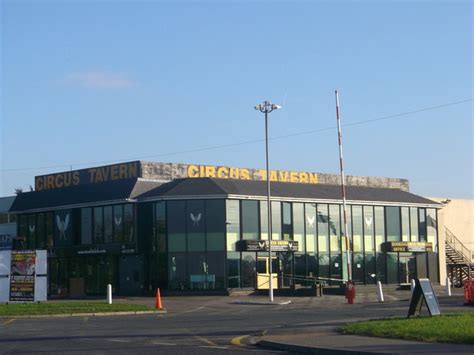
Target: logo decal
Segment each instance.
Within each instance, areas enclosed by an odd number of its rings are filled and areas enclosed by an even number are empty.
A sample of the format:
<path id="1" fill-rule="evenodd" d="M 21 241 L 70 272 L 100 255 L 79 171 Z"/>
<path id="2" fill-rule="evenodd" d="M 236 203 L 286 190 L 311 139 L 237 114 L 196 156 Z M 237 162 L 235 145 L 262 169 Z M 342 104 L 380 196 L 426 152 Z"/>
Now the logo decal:
<path id="1" fill-rule="evenodd" d="M 309 217 L 311 216 L 307 216 L 307 221 L 311 228 L 312 227 L 314 226 L 315 219 L 315 216 Z"/>
<path id="2" fill-rule="evenodd" d="M 372 226 L 373 218 L 371 217 L 365 217 L 365 221 L 366 225 L 368 228 L 372 228 Z"/>
<path id="3" fill-rule="evenodd" d="M 31 235 L 32 234 L 35 232 L 35 227 L 37 226 L 33 225 L 29 225 L 29 230 Z"/>
<path id="4" fill-rule="evenodd" d="M 201 219 L 202 215 L 203 214 L 199 213 L 196 215 L 195 215 L 192 213 L 190 213 L 190 217 L 193 222 L 193 226 L 199 226 L 199 223 Z"/>
<path id="5" fill-rule="evenodd" d="M 68 228 L 69 224 L 69 214 L 67 214 L 64 221 L 63 222 L 59 216 L 60 215 L 56 215 L 56 221 L 57 227 L 60 233 L 60 240 L 67 240 L 66 235 L 65 233 Z"/>

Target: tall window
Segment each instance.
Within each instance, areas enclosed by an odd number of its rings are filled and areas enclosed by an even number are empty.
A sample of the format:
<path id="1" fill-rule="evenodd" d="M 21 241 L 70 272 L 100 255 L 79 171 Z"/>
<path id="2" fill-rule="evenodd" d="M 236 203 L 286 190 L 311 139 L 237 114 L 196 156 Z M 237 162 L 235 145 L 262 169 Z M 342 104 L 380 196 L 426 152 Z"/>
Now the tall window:
<path id="1" fill-rule="evenodd" d="M 401 215 L 402 235 L 402 241 L 409 241 L 410 239 L 410 229 L 409 212 L 409 208 L 407 207 L 402 207 L 401 210 Z"/>
<path id="2" fill-rule="evenodd" d="M 124 241 L 124 236 L 123 227 L 124 223 L 123 212 L 123 205 L 116 205 L 114 206 L 113 207 L 113 224 L 114 236 L 113 238 L 115 243 L 123 243 Z"/>
<path id="3" fill-rule="evenodd" d="M 125 204 L 124 206 L 123 204 L 124 222 L 124 240 L 127 242 L 135 242 L 135 236 L 136 234 L 134 228 L 134 218 L 133 205 L 131 204 Z"/>
<path id="4" fill-rule="evenodd" d="M 282 226 L 283 240 L 292 240 L 293 236 L 293 230 L 292 211 L 292 207 L 290 203 L 286 202 L 282 202 L 282 216 L 283 224 Z"/>
<path id="5" fill-rule="evenodd" d="M 186 252 L 186 236 L 185 201 L 168 201 L 167 203 L 168 213 L 167 217 L 168 235 L 168 252 Z M 172 260 L 176 263 L 181 260 L 179 256 L 175 256 Z"/>
<path id="6" fill-rule="evenodd" d="M 419 225 L 418 231 L 419 229 L 419 241 L 424 241 L 425 243 L 427 239 L 426 236 L 426 209 L 422 208 L 419 208 L 418 211 L 419 223 L 418 227 Z"/>
<path id="7" fill-rule="evenodd" d="M 103 208 L 101 207 L 97 207 L 95 208 L 94 209 L 94 242 L 95 244 L 99 244 L 104 243 L 103 232 Z"/>
<path id="8" fill-rule="evenodd" d="M 427 237 L 427 241 L 431 243 L 432 243 L 434 253 L 435 252 L 437 252 L 437 225 L 436 210 L 434 209 L 427 209 L 426 211 Z"/>
<path id="9" fill-rule="evenodd" d="M 229 251 L 236 251 L 236 243 L 240 237 L 240 217 L 239 200 L 226 200 L 226 221 L 227 229 L 226 233 L 227 249 Z"/>
<path id="10" fill-rule="evenodd" d="M 330 243 L 330 248 L 331 252 L 335 252 L 340 251 L 340 214 L 340 205 L 329 205 L 329 221 Z"/>
<path id="11" fill-rule="evenodd" d="M 81 244 L 87 245 L 92 243 L 92 208 L 82 208 L 81 211 Z"/>
<path id="12" fill-rule="evenodd" d="M 353 236 L 353 251 L 355 252 L 359 252 L 363 251 L 362 234 L 363 225 L 362 216 L 362 206 L 352 206 L 352 214 Z"/>
<path id="13" fill-rule="evenodd" d="M 375 216 L 374 221 L 375 225 L 376 251 L 381 251 L 381 244 L 386 241 L 385 240 L 385 235 L 384 214 L 384 208 L 379 206 L 375 206 L 374 209 Z"/>
<path id="14" fill-rule="evenodd" d="M 205 221 L 204 200 L 191 200 L 187 202 L 187 212 L 186 216 L 187 222 L 187 239 L 188 251 L 205 251 Z"/>
<path id="15" fill-rule="evenodd" d="M 400 220 L 400 207 L 385 207 L 386 217 L 386 225 L 387 237 L 387 241 L 401 241 Z"/>
<path id="16" fill-rule="evenodd" d="M 410 240 L 413 241 L 418 241 L 419 236 L 418 217 L 418 209 L 415 207 L 410 207 Z"/>
<path id="17" fill-rule="evenodd" d="M 298 248 L 299 252 L 305 252 L 304 234 L 305 226 L 304 212 L 304 208 L 302 203 L 293 203 L 293 240 L 298 241 Z"/>
<path id="18" fill-rule="evenodd" d="M 268 218 L 267 201 L 261 201 L 259 202 L 260 210 L 260 239 L 264 240 L 268 240 Z"/>
<path id="19" fill-rule="evenodd" d="M 306 251 L 312 253 L 316 252 L 317 248 L 316 239 L 316 227 L 317 223 L 316 216 L 316 204 L 305 204 L 305 212 L 306 234 Z"/>
<path id="20" fill-rule="evenodd" d="M 373 206 L 364 206 L 363 208 L 364 216 L 363 214 L 364 238 L 364 246 L 365 252 L 371 252 L 375 251 L 374 228 L 374 210 Z"/>
<path id="21" fill-rule="evenodd" d="M 272 240 L 281 240 L 281 228 L 282 230 L 281 221 L 281 203 L 276 201 L 272 201 L 271 203 L 272 209 Z"/>
<path id="22" fill-rule="evenodd" d="M 328 205 L 324 204 L 317 204 L 317 216 L 318 238 L 318 249 L 320 253 L 325 253 L 329 252 L 329 239 L 328 222 L 329 218 L 328 211 Z"/>
<path id="23" fill-rule="evenodd" d="M 258 231 L 259 223 L 259 218 L 258 201 L 251 201 L 245 200 L 241 201 L 242 215 L 242 238 L 245 240 L 258 240 L 259 234 L 259 229 Z"/>
<path id="24" fill-rule="evenodd" d="M 104 243 L 109 244 L 113 242 L 113 221 L 112 206 L 107 206 L 105 207 L 104 208 Z"/>

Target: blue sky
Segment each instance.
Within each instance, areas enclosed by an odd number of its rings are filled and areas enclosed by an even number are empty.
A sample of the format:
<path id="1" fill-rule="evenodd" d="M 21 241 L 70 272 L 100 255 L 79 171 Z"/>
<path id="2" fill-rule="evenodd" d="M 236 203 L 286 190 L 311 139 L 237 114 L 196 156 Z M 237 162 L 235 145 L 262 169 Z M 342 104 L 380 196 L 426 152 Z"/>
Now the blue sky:
<path id="1" fill-rule="evenodd" d="M 252 109 L 254 105 L 267 99 L 282 105 L 282 109 L 270 115 L 270 133 L 272 137 L 291 136 L 272 140 L 270 144 L 270 164 L 273 169 L 338 173 L 338 153 L 334 101 L 334 89 L 340 92 L 346 174 L 409 178 L 412 192 L 426 196 L 473 198 L 473 102 L 469 101 L 389 119 L 351 126 L 351 123 L 472 99 L 473 67 L 473 10 L 471 1 L 428 1 L 412 2 L 338 1 L 306 2 L 236 1 L 224 4 L 216 1 L 20 1 L 2 0 L 1 5 L 1 93 L 1 112 L 0 196 L 11 195 L 18 186 L 27 191 L 35 175 L 135 159 L 261 168 L 265 167 L 264 142 L 243 143 L 264 138 L 263 116 Z"/>

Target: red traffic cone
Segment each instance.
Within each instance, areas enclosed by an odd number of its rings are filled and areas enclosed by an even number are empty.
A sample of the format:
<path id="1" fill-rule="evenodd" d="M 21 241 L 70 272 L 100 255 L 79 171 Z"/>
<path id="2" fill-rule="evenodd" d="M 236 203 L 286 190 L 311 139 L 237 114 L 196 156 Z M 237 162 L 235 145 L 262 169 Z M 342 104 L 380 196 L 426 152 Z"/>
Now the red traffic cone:
<path id="1" fill-rule="evenodd" d="M 161 309 L 159 310 L 163 309 L 161 301 L 160 293 L 160 289 L 158 288 L 157 287 L 156 295 L 155 308 L 157 309 Z"/>

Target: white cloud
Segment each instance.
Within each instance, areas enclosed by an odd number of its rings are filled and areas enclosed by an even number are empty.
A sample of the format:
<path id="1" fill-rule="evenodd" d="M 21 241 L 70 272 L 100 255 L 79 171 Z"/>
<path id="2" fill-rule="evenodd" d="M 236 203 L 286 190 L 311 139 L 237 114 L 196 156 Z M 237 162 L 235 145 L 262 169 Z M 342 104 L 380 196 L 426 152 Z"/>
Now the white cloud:
<path id="1" fill-rule="evenodd" d="M 68 74 L 65 78 L 65 82 L 77 84 L 84 87 L 91 88 L 127 88 L 132 86 L 135 83 L 123 74 L 109 73 L 98 71 L 84 71 L 82 72 L 75 72 Z"/>

